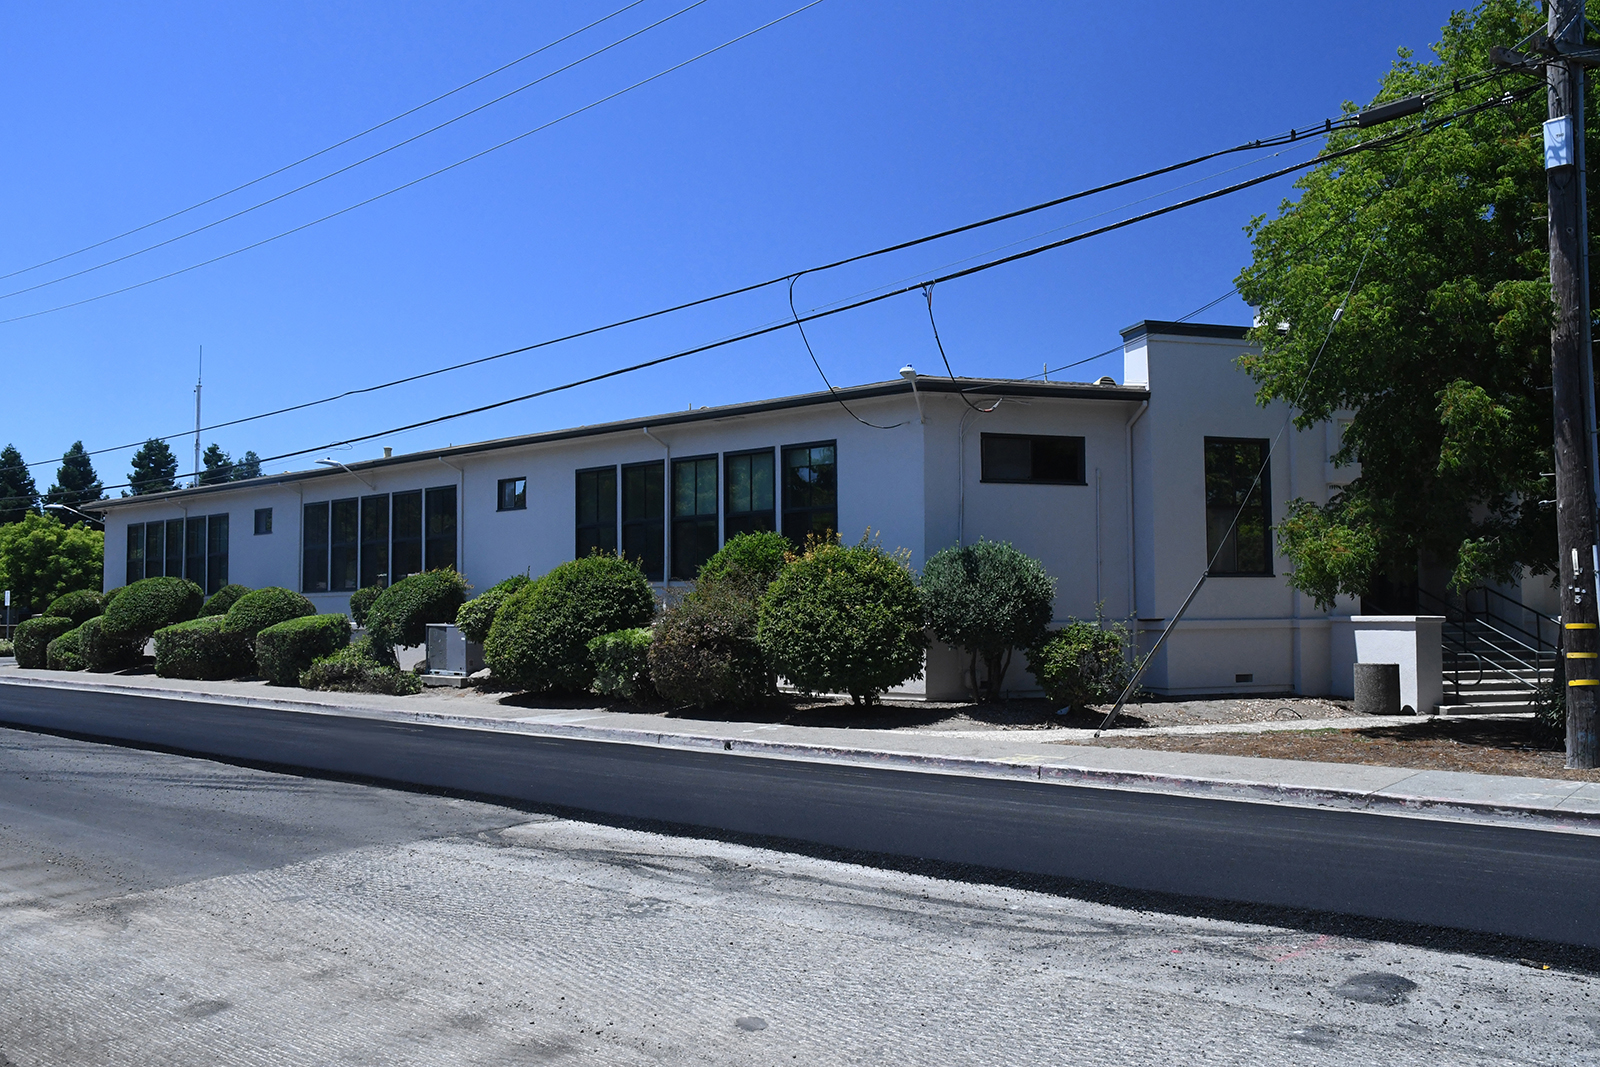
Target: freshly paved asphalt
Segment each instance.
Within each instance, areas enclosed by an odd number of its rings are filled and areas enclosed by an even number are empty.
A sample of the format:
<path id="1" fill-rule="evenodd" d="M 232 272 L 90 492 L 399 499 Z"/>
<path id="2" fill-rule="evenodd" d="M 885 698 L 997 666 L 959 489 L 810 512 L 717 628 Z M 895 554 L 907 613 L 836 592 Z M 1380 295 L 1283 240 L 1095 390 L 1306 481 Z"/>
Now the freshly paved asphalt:
<path id="1" fill-rule="evenodd" d="M 1444 821 L 942 774 L 462 729 L 140 696 L 0 687 L 0 722 L 21 722 L 286 765 L 464 791 L 541 805 L 884 854 L 1101 883 L 1134 890 L 1348 914 L 1600 948 L 1600 912 L 1592 888 L 1600 883 L 1600 837 Z"/>

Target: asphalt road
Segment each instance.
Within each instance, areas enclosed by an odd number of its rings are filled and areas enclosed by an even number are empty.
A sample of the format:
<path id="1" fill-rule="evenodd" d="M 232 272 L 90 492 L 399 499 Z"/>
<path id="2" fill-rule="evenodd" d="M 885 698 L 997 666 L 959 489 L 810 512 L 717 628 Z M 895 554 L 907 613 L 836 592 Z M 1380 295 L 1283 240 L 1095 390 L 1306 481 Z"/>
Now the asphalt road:
<path id="1" fill-rule="evenodd" d="M 929 877 L 747 846 L 594 825 L 483 803 L 247 769 L 182 757 L 0 729 L 0 1065 L 582 1064 L 1336 1064 L 1600 1063 L 1600 983 L 1593 975 L 1438 949 L 1108 906 L 1054 894 Z"/>

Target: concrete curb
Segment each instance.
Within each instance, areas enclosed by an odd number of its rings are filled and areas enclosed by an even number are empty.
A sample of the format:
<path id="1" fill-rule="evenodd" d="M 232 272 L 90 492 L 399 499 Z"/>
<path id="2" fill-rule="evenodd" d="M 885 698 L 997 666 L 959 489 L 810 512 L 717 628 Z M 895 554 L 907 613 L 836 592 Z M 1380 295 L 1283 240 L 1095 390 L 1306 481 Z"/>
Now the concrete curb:
<path id="1" fill-rule="evenodd" d="M 1389 816 L 1500 824 L 1550 831 L 1600 835 L 1600 804 L 1591 810 L 1557 808 L 1550 805 L 1401 792 L 1281 782 L 1242 777 L 1213 776 L 1093 767 L 1048 754 L 996 757 L 941 755 L 885 749 L 722 737 L 711 734 L 529 721 L 304 700 L 65 679 L 3 678 L 0 685 L 173 700 L 219 706 L 253 707 L 292 713 L 410 724 L 457 730 L 513 734 L 809 762 L 872 767 L 922 773 L 1017 780 L 1100 789 L 1145 792 L 1216 800 L 1353 811 Z"/>

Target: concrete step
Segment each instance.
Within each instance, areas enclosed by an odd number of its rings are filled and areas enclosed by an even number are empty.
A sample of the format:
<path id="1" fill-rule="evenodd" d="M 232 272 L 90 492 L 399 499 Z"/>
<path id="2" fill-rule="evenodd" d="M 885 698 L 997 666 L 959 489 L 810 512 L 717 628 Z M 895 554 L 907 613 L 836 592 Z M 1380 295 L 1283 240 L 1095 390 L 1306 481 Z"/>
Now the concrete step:
<path id="1" fill-rule="evenodd" d="M 1497 701 L 1466 703 L 1440 704 L 1439 715 L 1450 716 L 1527 713 L 1537 710 L 1531 702 L 1523 701 Z"/>

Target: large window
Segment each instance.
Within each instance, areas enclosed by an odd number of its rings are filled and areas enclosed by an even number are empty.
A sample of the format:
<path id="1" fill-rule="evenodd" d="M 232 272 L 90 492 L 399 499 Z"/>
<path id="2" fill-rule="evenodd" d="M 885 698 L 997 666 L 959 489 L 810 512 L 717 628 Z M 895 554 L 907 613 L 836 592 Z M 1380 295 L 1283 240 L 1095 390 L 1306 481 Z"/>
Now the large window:
<path id="1" fill-rule="evenodd" d="M 718 514 L 717 457 L 709 456 L 673 461 L 672 537 L 671 542 L 672 578 L 679 580 L 692 580 L 703 563 L 716 553 L 718 546 Z"/>
<path id="2" fill-rule="evenodd" d="M 727 454 L 724 460 L 725 497 L 723 522 L 725 539 L 741 534 L 775 530 L 774 455 L 771 449 L 761 451 Z"/>
<path id="3" fill-rule="evenodd" d="M 808 535 L 826 536 L 838 531 L 836 449 L 834 442 L 783 447 L 783 516 L 782 533 L 797 546 L 803 545 Z"/>
<path id="4" fill-rule="evenodd" d="M 386 493 L 361 497 L 360 568 L 360 587 L 385 586 L 389 576 L 389 497 Z"/>
<path id="5" fill-rule="evenodd" d="M 331 501 L 330 532 L 330 575 L 328 589 L 334 592 L 349 592 L 359 588 L 359 501 L 356 497 Z"/>
<path id="6" fill-rule="evenodd" d="M 350 592 L 366 586 L 383 586 L 426 569 L 454 567 L 457 561 L 457 486 L 449 486 L 389 494 L 380 494 L 307 504 L 303 514 L 303 592 Z"/>
<path id="7" fill-rule="evenodd" d="M 208 595 L 215 592 L 228 583 L 229 515 L 224 514 L 207 517 L 207 544 L 206 577 L 202 584 Z"/>
<path id="8" fill-rule="evenodd" d="M 223 514 L 164 520 L 129 525 L 126 536 L 125 585 L 149 577 L 167 576 L 187 578 L 201 587 L 207 595 L 215 592 L 228 581 L 228 515 Z"/>
<path id="9" fill-rule="evenodd" d="M 594 553 L 614 554 L 617 550 L 617 468 L 613 466 L 576 471 L 576 531 L 575 558 L 583 558 Z"/>
<path id="10" fill-rule="evenodd" d="M 425 567 L 430 570 L 455 567 L 457 560 L 457 487 L 452 485 L 427 489 L 425 497 L 426 541 L 425 546 Z"/>
<path id="11" fill-rule="evenodd" d="M 1265 440 L 1206 437 L 1204 443 L 1207 559 L 1212 560 L 1211 575 L 1268 576 L 1272 574 L 1270 542 L 1269 470 L 1267 465 L 1269 442 Z"/>
<path id="12" fill-rule="evenodd" d="M 985 482 L 1060 484 L 1085 485 L 1085 438 L 1076 436 L 999 434 L 983 433 L 981 437 L 981 480 Z"/>
<path id="13" fill-rule="evenodd" d="M 126 541 L 126 557 L 125 586 L 144 578 L 144 557 L 145 535 L 143 524 L 132 524 L 127 528 Z"/>
<path id="14" fill-rule="evenodd" d="M 391 584 L 411 574 L 422 572 L 423 566 L 423 511 L 422 492 L 419 490 L 392 494 L 391 526 L 390 579 Z"/>
<path id="15" fill-rule="evenodd" d="M 329 560 L 328 549 L 329 527 L 329 503 L 325 501 L 304 505 L 302 527 L 303 539 L 302 591 L 308 593 L 329 591 Z"/>
<path id="16" fill-rule="evenodd" d="M 175 531 L 169 523 L 169 559 L 173 547 L 171 541 L 174 533 L 178 533 L 183 557 L 189 573 L 194 574 L 202 573 L 207 555 L 206 519 L 202 517 L 193 517 L 187 520 L 187 524 Z"/>
<path id="17" fill-rule="evenodd" d="M 665 462 L 659 461 L 622 467 L 622 554 L 639 562 L 649 580 L 662 581 L 664 565 Z"/>

